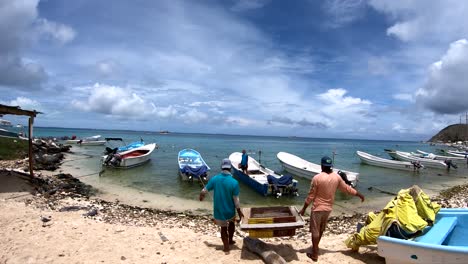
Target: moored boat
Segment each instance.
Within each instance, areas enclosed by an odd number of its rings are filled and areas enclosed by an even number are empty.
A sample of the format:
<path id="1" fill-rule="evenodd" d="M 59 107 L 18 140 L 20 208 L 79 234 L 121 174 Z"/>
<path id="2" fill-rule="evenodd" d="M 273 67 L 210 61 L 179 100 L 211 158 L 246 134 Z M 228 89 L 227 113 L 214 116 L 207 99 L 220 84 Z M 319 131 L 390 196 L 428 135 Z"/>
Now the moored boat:
<path id="1" fill-rule="evenodd" d="M 424 167 L 423 165 L 417 162 L 413 162 L 394 160 L 387 159 L 375 156 L 365 152 L 359 151 L 355 152 L 361 160 L 362 163 L 375 166 L 387 168 L 392 169 L 406 170 L 413 171 L 418 171 Z"/>
<path id="2" fill-rule="evenodd" d="M 321 172 L 321 165 L 310 162 L 299 157 L 295 155 L 285 152 L 280 152 L 276 155 L 281 164 L 284 169 L 290 173 L 301 177 L 310 180 L 315 175 Z M 341 177 L 344 172 L 346 178 L 345 182 L 349 183 L 351 186 L 356 187 L 359 176 L 359 173 L 343 170 L 337 168 L 333 168 L 334 172 L 337 172 Z"/>
<path id="3" fill-rule="evenodd" d="M 113 141 L 119 141 L 123 142 L 124 145 L 117 147 L 116 150 L 117 152 L 121 152 L 129 150 L 140 147 L 145 145 L 143 139 L 140 139 L 140 141 L 136 141 L 129 144 L 125 144 L 122 138 L 106 138 L 104 139 L 108 142 Z M 107 147 L 106 150 L 107 154 L 112 152 L 115 151 L 115 148 L 113 148 Z M 156 148 L 158 147 L 157 145 Z"/>
<path id="4" fill-rule="evenodd" d="M 416 157 L 411 155 L 404 152 L 396 151 L 395 153 L 398 157 L 400 160 L 405 161 L 414 162 L 418 162 L 429 168 L 444 169 L 448 169 L 448 167 L 454 164 L 449 165 L 449 163 L 437 160 L 434 160 Z"/>
<path id="5" fill-rule="evenodd" d="M 258 193 L 264 196 L 271 195 L 276 195 L 277 198 L 285 194 L 298 195 L 297 190 L 297 180 L 293 179 L 293 177 L 288 175 L 279 175 L 272 170 L 265 167 L 249 155 L 248 162 L 248 174 L 243 173 L 239 167 L 242 157 L 242 153 L 238 152 L 234 152 L 229 157 L 232 164 L 233 175 L 238 178 L 242 182 L 250 187 Z"/>
<path id="6" fill-rule="evenodd" d="M 202 157 L 200 153 L 195 150 L 191 149 L 184 149 L 179 151 L 178 155 L 179 175 L 185 180 L 191 180 L 196 179 L 206 181 L 208 176 L 208 172 L 210 171 L 210 167 L 206 163 Z"/>
<path id="7" fill-rule="evenodd" d="M 73 136 L 72 139 L 69 139 L 65 141 L 65 144 L 82 144 L 84 142 L 99 141 L 101 142 L 100 137 L 101 139 L 101 135 L 96 135 L 94 136 L 86 137 L 81 139 L 77 139 L 76 136 Z M 105 141 L 103 141 L 104 143 L 105 145 Z M 104 144 L 99 144 L 102 145 Z M 89 145 L 91 145 L 90 143 Z"/>
<path id="8" fill-rule="evenodd" d="M 102 157 L 101 161 L 103 166 L 117 168 L 129 168 L 138 166 L 143 164 L 149 161 L 152 153 L 156 147 L 156 143 L 152 143 L 143 146 L 119 153 L 115 152 L 109 154 Z"/>
<path id="9" fill-rule="evenodd" d="M 468 240 L 465 238 L 468 233 L 468 208 L 450 209 L 443 208 L 438 212 L 433 226 L 425 229 L 421 235 L 411 240 L 400 239 L 387 236 L 380 236 L 378 239 L 378 254 L 385 258 L 386 263 L 446 263 L 467 263 L 468 255 Z"/>
<path id="10" fill-rule="evenodd" d="M 422 155 L 422 157 L 431 159 L 440 160 L 464 160 L 467 158 L 462 157 L 450 156 L 438 155 L 431 153 L 426 152 L 419 150 L 417 150 L 418 153 Z"/>

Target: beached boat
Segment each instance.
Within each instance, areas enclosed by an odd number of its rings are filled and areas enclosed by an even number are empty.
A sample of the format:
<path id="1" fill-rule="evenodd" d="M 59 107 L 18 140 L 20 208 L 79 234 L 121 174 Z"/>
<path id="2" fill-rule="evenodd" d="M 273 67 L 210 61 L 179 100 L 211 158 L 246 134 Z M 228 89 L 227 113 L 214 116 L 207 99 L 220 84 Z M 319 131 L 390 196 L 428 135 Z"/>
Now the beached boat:
<path id="1" fill-rule="evenodd" d="M 371 155 L 371 154 L 365 152 L 359 151 L 355 152 L 361 160 L 362 163 L 375 166 L 387 168 L 391 169 L 395 169 L 413 171 L 419 171 L 419 170 L 424 168 L 425 167 L 421 164 L 417 162 L 413 162 L 394 160 L 387 159 Z"/>
<path id="2" fill-rule="evenodd" d="M 248 174 L 244 174 L 239 167 L 242 157 L 242 153 L 238 152 L 234 152 L 229 157 L 232 164 L 233 173 L 239 180 L 253 189 L 258 193 L 265 196 L 270 195 L 276 195 L 277 198 L 285 194 L 298 195 L 297 190 L 297 180 L 293 179 L 293 177 L 288 175 L 279 175 L 272 170 L 265 167 L 249 155 L 248 162 Z"/>
<path id="3" fill-rule="evenodd" d="M 310 162 L 299 157 L 295 155 L 285 152 L 280 152 L 276 155 L 281 164 L 284 169 L 290 173 L 301 177 L 307 179 L 312 179 L 312 177 L 321 172 L 321 165 Z M 359 173 L 343 170 L 337 168 L 333 168 L 334 172 L 337 172 L 340 176 L 345 177 L 340 174 L 344 173 L 349 184 L 354 187 L 356 186 L 359 177 Z"/>
<path id="4" fill-rule="evenodd" d="M 462 157 L 448 156 L 442 155 L 438 155 L 431 153 L 426 152 L 419 150 L 417 150 L 418 153 L 422 155 L 422 157 L 430 159 L 441 160 L 460 160 L 462 161 L 466 159 L 467 158 Z"/>
<path id="5" fill-rule="evenodd" d="M 447 163 L 442 161 L 422 158 L 417 157 L 413 156 L 412 155 L 405 152 L 395 151 L 395 153 L 398 157 L 399 160 L 413 162 L 418 162 L 426 167 L 430 168 L 445 169 L 449 168 Z"/>
<path id="6" fill-rule="evenodd" d="M 118 153 L 117 152 L 111 153 L 102 157 L 101 161 L 103 166 L 109 167 L 120 168 L 129 168 L 138 166 L 143 164 L 149 161 L 152 152 L 156 149 L 156 143 L 152 143 L 143 146 L 126 151 Z"/>
<path id="7" fill-rule="evenodd" d="M 12 132 L 2 128 L 0 128 L 0 136 L 9 137 L 13 137 L 17 138 L 19 136 L 18 133 Z"/>
<path id="8" fill-rule="evenodd" d="M 206 181 L 210 168 L 203 159 L 200 153 L 195 150 L 191 149 L 184 149 L 179 151 L 178 155 L 179 175 L 185 180 L 191 180 L 196 179 Z"/>
<path id="9" fill-rule="evenodd" d="M 378 237 L 378 254 L 385 258 L 386 264 L 399 263 L 468 263 L 468 239 L 466 239 L 468 232 L 468 208 L 461 208 L 459 209 L 441 209 L 436 216 L 434 225 L 425 229 L 421 235 L 411 240 L 407 240 L 385 236 Z"/>
<path id="10" fill-rule="evenodd" d="M 405 160 L 403 160 L 396 154 L 396 150 L 390 149 L 384 149 L 384 150 L 391 158 L 395 160 L 403 161 Z M 407 155 L 411 155 L 411 153 L 409 152 L 403 152 L 399 151 Z"/>

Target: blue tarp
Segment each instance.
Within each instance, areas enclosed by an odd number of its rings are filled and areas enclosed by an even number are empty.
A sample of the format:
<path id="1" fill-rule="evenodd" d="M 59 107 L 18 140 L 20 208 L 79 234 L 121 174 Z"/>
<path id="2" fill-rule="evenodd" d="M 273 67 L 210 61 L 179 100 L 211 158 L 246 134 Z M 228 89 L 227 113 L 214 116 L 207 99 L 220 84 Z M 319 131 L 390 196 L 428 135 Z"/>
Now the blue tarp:
<path id="1" fill-rule="evenodd" d="M 267 178 L 268 182 L 271 184 L 275 185 L 275 187 L 280 186 L 287 186 L 293 183 L 293 177 L 290 175 L 285 175 L 279 178 L 277 178 L 271 175 L 268 175 Z"/>
<path id="2" fill-rule="evenodd" d="M 203 165 L 199 167 L 194 168 L 187 165 L 181 169 L 181 171 L 182 173 L 194 176 L 196 178 L 201 178 L 199 177 L 206 174 L 208 170 L 207 166 Z"/>

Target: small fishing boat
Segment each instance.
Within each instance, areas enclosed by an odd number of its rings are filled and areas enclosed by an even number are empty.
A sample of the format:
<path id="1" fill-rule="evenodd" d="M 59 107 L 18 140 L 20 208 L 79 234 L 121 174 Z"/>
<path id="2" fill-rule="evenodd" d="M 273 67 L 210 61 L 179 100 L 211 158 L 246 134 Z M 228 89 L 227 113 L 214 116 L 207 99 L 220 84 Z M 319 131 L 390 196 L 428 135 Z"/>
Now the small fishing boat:
<path id="1" fill-rule="evenodd" d="M 449 150 L 447 151 L 446 152 L 446 153 L 452 156 L 466 158 L 468 158 L 468 152 L 453 151 Z"/>
<path id="2" fill-rule="evenodd" d="M 108 142 L 113 141 L 121 141 L 124 145 L 117 147 L 117 152 L 121 152 L 129 150 L 140 147 L 145 145 L 143 139 L 140 139 L 140 141 L 136 141 L 126 145 L 122 138 L 106 138 L 104 139 Z M 113 152 L 115 148 L 106 147 L 106 154 L 111 153 Z"/>
<path id="3" fill-rule="evenodd" d="M 321 172 L 321 165 L 310 162 L 299 157 L 295 155 L 285 152 L 280 152 L 276 155 L 281 164 L 284 169 L 290 173 L 301 177 L 307 179 L 312 179 L 312 177 Z M 359 177 L 359 173 L 343 170 L 337 168 L 333 168 L 334 172 L 338 173 L 341 177 L 346 178 L 345 182 L 354 187 L 356 186 Z M 344 172 L 344 176 L 342 175 Z"/>
<path id="4" fill-rule="evenodd" d="M 246 175 L 239 167 L 242 157 L 242 153 L 238 152 L 234 152 L 229 157 L 232 164 L 233 174 L 242 182 L 250 187 L 258 193 L 264 196 L 270 195 L 274 195 L 278 198 L 285 194 L 298 195 L 297 190 L 297 180 L 293 179 L 293 177 L 288 175 L 280 175 L 272 170 L 265 167 L 249 155 L 248 162 L 248 170 Z"/>
<path id="5" fill-rule="evenodd" d="M 157 146 L 154 142 L 143 146 L 122 152 L 118 153 L 116 151 L 107 155 L 103 156 L 101 160 L 103 166 L 117 168 L 124 168 L 124 169 L 138 166 L 143 164 L 149 161 L 151 154 Z"/>
<path id="6" fill-rule="evenodd" d="M 417 150 L 418 153 L 422 155 L 422 157 L 430 159 L 441 160 L 463 160 L 467 159 L 463 157 L 447 156 L 442 155 L 438 155 L 431 153 L 425 152 L 420 150 Z"/>
<path id="7" fill-rule="evenodd" d="M 70 139 L 65 141 L 65 144 L 81 144 L 85 143 L 86 146 L 88 142 L 88 145 L 92 145 L 92 143 L 90 143 L 89 142 L 94 141 L 104 142 L 103 144 L 99 143 L 99 145 L 101 145 L 105 144 L 105 141 L 100 141 L 101 135 L 96 135 L 94 136 L 86 137 L 81 139 L 77 139 L 76 136 L 73 136 L 72 139 Z"/>
<path id="8" fill-rule="evenodd" d="M 203 159 L 200 153 L 195 150 L 191 149 L 184 149 L 179 151 L 178 155 L 179 175 L 185 180 L 191 180 L 196 179 L 206 181 L 210 168 Z"/>
<path id="9" fill-rule="evenodd" d="M 391 169 L 395 169 L 413 171 L 419 171 L 419 170 L 424 168 L 425 167 L 421 164 L 417 162 L 413 162 L 394 160 L 387 159 L 371 155 L 371 154 L 365 152 L 359 151 L 355 152 L 361 160 L 362 163 L 375 166 L 387 168 Z"/>
<path id="10" fill-rule="evenodd" d="M 106 141 L 102 140 L 90 141 L 86 141 L 85 140 L 77 142 L 77 145 L 82 146 L 100 146 L 105 145 Z"/>
<path id="11" fill-rule="evenodd" d="M 399 160 L 413 162 L 418 162 L 426 167 L 430 168 L 443 169 L 447 169 L 454 164 L 437 160 L 434 160 L 416 157 L 409 154 L 405 152 L 395 151 L 395 153 L 398 157 Z M 453 167 L 456 168 L 456 166 Z"/>
<path id="12" fill-rule="evenodd" d="M 384 236 L 380 236 L 377 241 L 378 243 L 378 254 L 385 258 L 386 264 L 399 263 L 463 263 L 467 263 L 468 257 L 468 239 L 466 239 L 468 232 L 468 208 L 451 209 L 443 208 L 437 213 L 434 225 L 431 227 L 426 227 L 421 236 L 408 240 Z"/>
<path id="13" fill-rule="evenodd" d="M 396 154 L 396 150 L 390 149 L 384 149 L 385 152 L 394 160 L 404 161 Z M 407 155 L 411 155 L 411 153 L 409 152 L 401 152 L 400 150 L 400 153 L 403 153 Z"/>

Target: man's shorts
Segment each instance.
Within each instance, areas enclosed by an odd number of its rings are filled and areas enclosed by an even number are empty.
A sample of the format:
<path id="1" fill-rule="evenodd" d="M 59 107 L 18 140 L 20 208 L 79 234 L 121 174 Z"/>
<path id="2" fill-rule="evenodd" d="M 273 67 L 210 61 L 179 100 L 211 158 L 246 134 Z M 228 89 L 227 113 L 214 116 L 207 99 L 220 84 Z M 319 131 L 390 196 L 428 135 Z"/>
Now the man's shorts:
<path id="1" fill-rule="evenodd" d="M 224 220 L 214 219 L 215 224 L 221 227 L 227 227 L 229 223 L 230 222 L 235 223 L 235 219 L 236 217 L 235 215 L 232 219 Z"/>
<path id="2" fill-rule="evenodd" d="M 328 218 L 331 212 L 332 211 L 311 211 L 310 220 L 310 232 L 312 233 L 312 237 L 320 237 L 323 233 L 326 227 Z"/>

